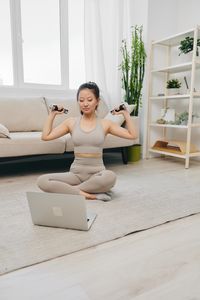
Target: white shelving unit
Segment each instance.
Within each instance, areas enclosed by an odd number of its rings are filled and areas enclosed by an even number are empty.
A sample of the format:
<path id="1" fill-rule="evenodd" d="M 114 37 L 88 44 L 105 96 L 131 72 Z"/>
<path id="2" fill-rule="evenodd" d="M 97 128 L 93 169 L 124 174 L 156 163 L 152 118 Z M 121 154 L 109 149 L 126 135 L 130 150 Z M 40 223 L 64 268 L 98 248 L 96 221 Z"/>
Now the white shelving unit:
<path id="1" fill-rule="evenodd" d="M 192 118 L 193 114 L 198 112 L 194 112 L 194 101 L 200 101 L 200 92 L 196 92 L 194 88 L 195 78 L 197 70 L 200 68 L 200 60 L 195 51 L 192 52 L 191 61 L 178 62 L 178 56 L 174 58 L 174 49 L 178 49 L 181 40 L 188 36 L 194 38 L 194 50 L 197 46 L 197 41 L 200 37 L 200 27 L 196 25 L 196 28 L 181 33 L 158 41 L 153 41 L 151 46 L 150 61 L 149 92 L 148 102 L 147 143 L 147 157 L 153 154 L 158 154 L 183 158 L 185 161 L 185 168 L 189 168 L 189 162 L 190 158 L 200 156 L 200 151 L 191 152 L 191 136 L 193 128 L 200 128 L 200 118 L 198 123 L 193 123 Z M 157 107 L 157 113 L 160 107 L 165 109 L 169 107 L 173 108 L 174 103 L 178 103 L 179 107 L 182 105 L 183 101 L 187 101 L 188 123 L 185 125 L 157 124 L 152 112 Z M 175 153 L 162 150 L 151 149 L 157 140 L 168 141 L 169 137 L 172 135 L 174 130 L 184 131 L 185 139 L 180 141 L 185 143 L 186 149 L 185 153 Z M 186 90 L 184 93 L 176 95 L 169 95 L 166 86 L 167 81 L 171 78 L 184 75 L 185 72 L 189 72 L 190 76 L 189 85 L 189 90 Z M 164 87 L 162 95 L 159 96 L 160 93 L 154 93 L 154 78 L 162 75 L 160 82 L 164 81 L 163 85 Z M 155 63 L 159 64 L 157 59 L 155 60 L 155 52 L 158 47 L 160 52 L 162 52 L 165 59 L 161 60 L 162 67 L 154 66 Z M 183 57 L 186 54 L 182 54 Z M 159 119 L 158 115 L 157 119 Z"/>

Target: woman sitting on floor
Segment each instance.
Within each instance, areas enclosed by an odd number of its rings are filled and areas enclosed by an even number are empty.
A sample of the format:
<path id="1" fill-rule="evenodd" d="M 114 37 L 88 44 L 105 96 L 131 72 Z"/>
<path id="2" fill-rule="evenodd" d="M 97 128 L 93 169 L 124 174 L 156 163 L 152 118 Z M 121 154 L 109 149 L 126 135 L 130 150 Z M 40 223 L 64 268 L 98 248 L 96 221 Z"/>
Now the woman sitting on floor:
<path id="1" fill-rule="evenodd" d="M 122 114 L 124 117 L 127 125 L 127 129 L 121 127 L 112 121 L 98 118 L 96 114 L 96 110 L 100 101 L 99 89 L 95 82 L 89 82 L 81 85 L 78 90 L 77 95 L 77 99 L 80 108 L 81 116 L 76 118 L 68 118 L 53 130 L 53 123 L 57 114 L 63 114 L 63 108 L 59 106 L 59 111 L 51 111 L 43 128 L 42 139 L 45 141 L 56 139 L 69 133 L 71 134 L 74 145 L 74 152 L 75 158 L 70 168 L 70 172 L 47 174 L 43 175 L 38 178 L 37 185 L 45 192 L 69 194 L 77 194 L 84 195 L 88 199 L 93 200 L 97 199 L 107 201 L 111 199 L 109 192 L 116 182 L 116 174 L 112 171 L 106 170 L 103 162 L 102 155 L 103 144 L 106 136 L 109 133 L 116 136 L 128 139 L 136 139 L 136 131 L 132 123 L 129 112 L 125 109 L 117 112 L 114 109 L 113 114 Z"/>

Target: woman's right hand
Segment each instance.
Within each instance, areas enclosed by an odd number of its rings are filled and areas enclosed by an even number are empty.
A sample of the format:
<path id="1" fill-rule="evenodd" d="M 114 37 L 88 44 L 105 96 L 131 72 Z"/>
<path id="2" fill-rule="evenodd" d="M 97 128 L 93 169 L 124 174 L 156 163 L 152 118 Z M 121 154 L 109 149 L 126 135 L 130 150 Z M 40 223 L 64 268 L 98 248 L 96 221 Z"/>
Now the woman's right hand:
<path id="1" fill-rule="evenodd" d="M 60 105 L 55 105 L 56 107 L 56 109 L 53 109 L 54 105 L 53 105 L 49 107 L 50 109 L 50 114 L 53 116 L 55 116 L 59 114 L 63 114 L 64 112 L 64 107 Z"/>

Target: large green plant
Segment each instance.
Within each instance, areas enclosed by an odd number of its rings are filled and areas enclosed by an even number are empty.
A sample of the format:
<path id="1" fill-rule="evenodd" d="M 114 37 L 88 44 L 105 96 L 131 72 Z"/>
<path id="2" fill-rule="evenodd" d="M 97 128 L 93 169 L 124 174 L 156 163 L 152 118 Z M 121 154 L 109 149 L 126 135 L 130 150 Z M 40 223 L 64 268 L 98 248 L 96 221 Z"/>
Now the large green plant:
<path id="1" fill-rule="evenodd" d="M 132 115 L 138 116 L 139 108 L 141 101 L 141 96 L 142 96 L 141 92 L 143 85 L 144 76 L 145 70 L 145 66 L 146 54 L 144 44 L 142 37 L 143 27 L 135 25 L 131 27 L 131 37 L 130 50 L 128 48 L 126 40 L 122 40 L 121 52 L 122 54 L 122 61 L 119 67 L 121 71 L 122 75 L 122 87 L 124 91 L 124 100 L 129 104 L 134 104 L 135 108 Z"/>

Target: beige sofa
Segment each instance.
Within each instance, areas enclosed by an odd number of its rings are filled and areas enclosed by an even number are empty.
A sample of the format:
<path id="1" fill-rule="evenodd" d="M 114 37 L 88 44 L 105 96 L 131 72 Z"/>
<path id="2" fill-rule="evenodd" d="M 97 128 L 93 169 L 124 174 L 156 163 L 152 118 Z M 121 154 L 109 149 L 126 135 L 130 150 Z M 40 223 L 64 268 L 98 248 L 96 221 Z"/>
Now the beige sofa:
<path id="1" fill-rule="evenodd" d="M 80 115 L 79 109 L 76 100 L 72 99 L 67 100 L 65 99 L 57 99 L 41 97 L 25 98 L 4 98 L 6 97 L 0 99 L 0 162 L 4 162 L 9 160 L 9 158 L 18 158 L 38 155 L 57 154 L 62 154 L 73 151 L 73 143 L 70 134 L 64 136 L 55 140 L 49 141 L 41 141 L 41 132 L 49 111 L 48 109 L 49 105 L 55 103 L 60 104 L 67 108 L 70 112 L 66 115 L 64 114 L 56 117 L 55 126 L 62 122 L 66 118 Z M 125 152 L 125 147 L 138 143 L 138 139 L 134 140 L 135 141 L 125 139 L 110 135 L 105 138 L 104 149 L 122 148 L 122 154 L 123 162 L 127 163 Z M 121 125 L 124 123 L 123 116 L 115 116 L 111 115 L 105 102 L 101 100 L 97 113 L 99 117 L 111 119 Z M 129 105 L 129 112 L 133 108 Z"/>

